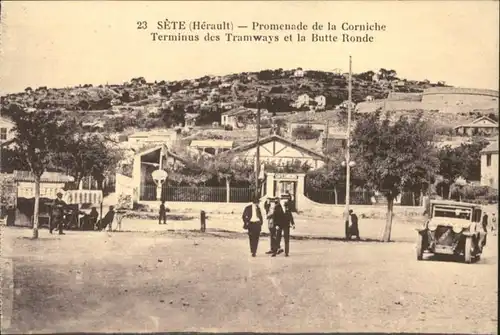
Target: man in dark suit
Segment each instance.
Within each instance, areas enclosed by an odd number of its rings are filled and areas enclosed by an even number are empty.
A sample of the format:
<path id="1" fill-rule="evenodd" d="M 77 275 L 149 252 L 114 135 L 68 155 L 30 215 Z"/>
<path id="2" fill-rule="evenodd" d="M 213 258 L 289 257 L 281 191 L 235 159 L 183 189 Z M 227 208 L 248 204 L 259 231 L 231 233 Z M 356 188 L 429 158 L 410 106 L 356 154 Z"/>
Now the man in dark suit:
<path id="1" fill-rule="evenodd" d="M 64 235 L 63 231 L 64 219 L 64 213 L 67 206 L 62 198 L 63 194 L 62 192 L 57 192 L 57 198 L 52 202 L 51 207 L 51 215 L 49 231 L 51 235 L 55 227 L 57 227 L 60 235 Z"/>
<path id="2" fill-rule="evenodd" d="M 290 227 L 291 228 L 295 229 L 295 224 L 292 212 L 293 205 L 291 201 L 286 201 L 284 204 L 284 212 L 281 220 L 279 220 L 278 225 L 279 229 L 277 235 L 277 245 L 279 246 L 281 242 L 282 234 L 285 241 L 285 256 L 288 257 L 289 255 Z"/>
<path id="3" fill-rule="evenodd" d="M 247 230 L 249 236 L 250 250 L 253 258 L 256 256 L 261 229 L 263 222 L 263 218 L 262 213 L 259 207 L 259 198 L 255 197 L 250 205 L 246 206 L 243 212 L 242 219 L 244 223 L 243 228 Z"/>

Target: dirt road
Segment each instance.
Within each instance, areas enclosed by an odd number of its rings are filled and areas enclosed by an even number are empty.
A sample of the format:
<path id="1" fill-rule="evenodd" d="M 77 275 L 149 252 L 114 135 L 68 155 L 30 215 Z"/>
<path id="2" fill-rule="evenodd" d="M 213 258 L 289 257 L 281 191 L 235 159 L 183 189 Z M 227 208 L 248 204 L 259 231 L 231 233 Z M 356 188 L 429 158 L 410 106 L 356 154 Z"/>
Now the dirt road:
<path id="1" fill-rule="evenodd" d="M 29 230 L 5 229 L 2 246 L 2 256 L 12 260 L 14 285 L 11 319 L 9 333 L 46 332 L 105 332 L 209 331 L 298 332 L 429 332 L 494 333 L 497 328 L 497 242 L 490 238 L 480 263 L 468 264 L 439 260 L 416 261 L 413 244 L 405 242 L 392 243 L 325 241 L 314 240 L 292 241 L 291 256 L 271 258 L 263 254 L 270 247 L 268 238 L 261 239 L 257 258 L 249 257 L 247 237 L 234 233 L 224 233 L 224 237 L 197 233 L 150 232 L 146 233 L 98 233 L 70 232 L 66 235 L 45 237 L 37 241 L 28 240 Z"/>

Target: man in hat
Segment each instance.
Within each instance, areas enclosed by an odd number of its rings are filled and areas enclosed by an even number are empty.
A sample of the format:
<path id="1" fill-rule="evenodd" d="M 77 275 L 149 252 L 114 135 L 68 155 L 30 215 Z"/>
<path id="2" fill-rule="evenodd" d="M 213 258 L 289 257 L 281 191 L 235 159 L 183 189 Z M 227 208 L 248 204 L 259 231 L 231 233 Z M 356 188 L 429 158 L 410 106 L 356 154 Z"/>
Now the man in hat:
<path id="1" fill-rule="evenodd" d="M 279 229 L 277 235 L 277 244 L 279 248 L 282 236 L 283 235 L 285 242 L 285 256 L 288 257 L 289 255 L 290 227 L 291 228 L 295 229 L 295 224 L 294 219 L 292 213 L 292 206 L 291 201 L 286 201 L 284 204 L 284 209 L 283 218 L 277 223 Z"/>
<path id="2" fill-rule="evenodd" d="M 59 235 L 63 235 L 64 211 L 67 205 L 62 199 L 63 193 L 59 190 L 56 195 L 58 197 L 51 203 L 51 216 L 49 230 L 50 234 L 52 234 L 54 227 L 58 227 Z"/>
<path id="3" fill-rule="evenodd" d="M 251 253 L 252 257 L 256 257 L 256 253 L 257 251 L 260 234 L 263 221 L 262 213 L 259 207 L 259 197 L 254 197 L 252 204 L 246 206 L 243 212 L 242 219 L 244 223 L 243 228 L 248 231 L 250 248 Z"/>

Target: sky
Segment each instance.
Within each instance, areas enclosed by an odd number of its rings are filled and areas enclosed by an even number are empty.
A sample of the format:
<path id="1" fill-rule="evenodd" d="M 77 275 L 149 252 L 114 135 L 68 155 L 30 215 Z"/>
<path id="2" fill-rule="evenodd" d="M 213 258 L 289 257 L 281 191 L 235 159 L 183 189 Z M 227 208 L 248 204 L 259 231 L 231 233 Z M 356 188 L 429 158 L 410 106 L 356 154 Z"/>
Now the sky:
<path id="1" fill-rule="evenodd" d="M 224 2 L 206 1 L 202 2 L 90 1 L 4 1 L 2 5 L 0 32 L 0 94 L 18 92 L 27 87 L 64 87 L 82 84 L 119 84 L 141 75 L 150 81 L 190 79 L 208 75 L 220 75 L 280 68 L 287 69 L 298 68 L 331 71 L 338 68 L 347 73 L 351 54 L 353 73 L 382 68 L 395 69 L 400 77 L 417 80 L 443 81 L 454 86 L 462 87 L 498 89 L 499 76 L 499 2 L 495 1 L 329 1 Z M 205 42 L 201 31 L 201 42 L 166 42 L 152 41 L 151 33 L 168 34 L 166 30 L 156 30 L 155 23 L 166 19 L 191 22 L 196 20 L 214 23 L 226 21 L 236 25 L 249 25 L 247 29 L 235 29 L 232 34 L 279 34 L 282 38 L 289 33 L 270 31 L 252 31 L 252 23 L 304 23 L 310 26 L 315 22 L 336 24 L 338 29 L 343 22 L 358 24 L 377 22 L 387 26 L 386 31 L 373 33 L 375 39 L 373 43 L 291 42 L 266 43 L 248 42 Z M 148 30 L 137 29 L 137 21 L 148 21 Z M 318 33 L 341 35 L 342 31 L 322 31 Z M 309 30 L 303 33 L 309 39 L 313 32 Z"/>

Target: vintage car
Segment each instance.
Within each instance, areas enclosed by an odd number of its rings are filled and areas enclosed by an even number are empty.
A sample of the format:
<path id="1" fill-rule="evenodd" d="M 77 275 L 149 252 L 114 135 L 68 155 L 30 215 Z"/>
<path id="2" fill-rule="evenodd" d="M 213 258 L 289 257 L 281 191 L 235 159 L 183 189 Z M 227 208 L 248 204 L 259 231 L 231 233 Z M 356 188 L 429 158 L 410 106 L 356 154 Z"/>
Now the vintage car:
<path id="1" fill-rule="evenodd" d="M 482 206 L 477 204 L 449 201 L 431 201 L 430 208 L 430 219 L 425 223 L 423 227 L 417 228 L 418 234 L 417 244 L 416 248 L 418 260 L 422 260 L 424 251 L 428 251 L 435 254 L 444 254 L 462 257 L 466 263 L 470 263 L 474 260 L 479 260 L 481 254 L 486 241 L 487 230 L 484 223 Z"/>

